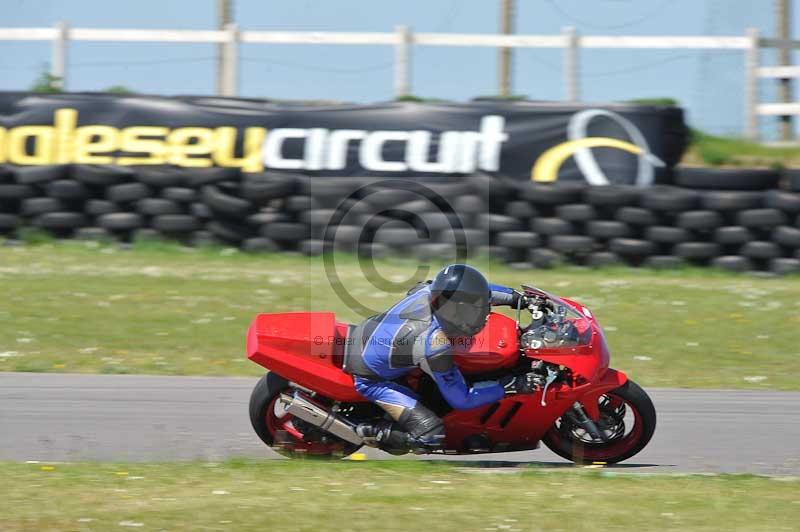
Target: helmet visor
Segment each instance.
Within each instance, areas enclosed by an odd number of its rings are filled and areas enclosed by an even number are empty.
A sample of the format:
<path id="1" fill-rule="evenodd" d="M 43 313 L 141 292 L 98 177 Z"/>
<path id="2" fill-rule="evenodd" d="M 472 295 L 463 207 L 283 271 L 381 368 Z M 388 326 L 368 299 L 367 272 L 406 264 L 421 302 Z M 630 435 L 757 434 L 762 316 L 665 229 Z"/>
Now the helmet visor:
<path id="1" fill-rule="evenodd" d="M 448 335 L 455 335 L 472 336 L 484 328 L 490 309 L 490 305 L 487 298 L 472 294 L 455 294 L 453 298 L 438 303 L 435 313 L 440 323 Z"/>

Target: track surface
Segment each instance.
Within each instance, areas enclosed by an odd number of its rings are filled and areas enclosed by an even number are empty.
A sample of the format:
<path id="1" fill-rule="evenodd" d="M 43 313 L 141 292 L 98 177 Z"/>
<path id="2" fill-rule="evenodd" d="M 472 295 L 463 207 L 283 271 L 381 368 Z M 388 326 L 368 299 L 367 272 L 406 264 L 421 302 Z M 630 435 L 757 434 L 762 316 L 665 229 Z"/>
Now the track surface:
<path id="1" fill-rule="evenodd" d="M 255 378 L 228 378 L 0 373 L 0 460 L 39 460 L 56 461 L 101 460 L 126 461 L 192 459 L 220 459 L 233 456 L 277 457 L 260 442 L 250 426 L 247 404 Z M 800 475 L 800 392 L 722 391 L 657 389 L 649 391 L 659 414 L 655 437 L 644 451 L 621 466 L 628 471 L 687 472 L 741 472 L 790 475 Z M 544 447 L 536 451 L 450 458 L 493 463 L 526 462 L 555 466 L 566 463 Z M 389 456 L 370 449 L 367 454 L 373 459 Z"/>

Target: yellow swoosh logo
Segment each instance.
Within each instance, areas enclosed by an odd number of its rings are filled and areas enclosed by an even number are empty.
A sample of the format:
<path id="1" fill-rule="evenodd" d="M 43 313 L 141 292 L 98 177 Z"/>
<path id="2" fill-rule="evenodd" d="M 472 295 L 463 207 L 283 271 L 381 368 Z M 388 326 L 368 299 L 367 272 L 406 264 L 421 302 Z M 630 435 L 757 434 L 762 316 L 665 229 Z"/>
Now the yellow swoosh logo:
<path id="1" fill-rule="evenodd" d="M 557 180 L 559 170 L 564 161 L 579 149 L 584 148 L 607 147 L 620 149 L 638 155 L 643 153 L 642 149 L 634 144 L 617 139 L 604 137 L 588 137 L 562 143 L 547 150 L 539 157 L 531 170 L 531 180 L 538 182 L 553 182 Z"/>

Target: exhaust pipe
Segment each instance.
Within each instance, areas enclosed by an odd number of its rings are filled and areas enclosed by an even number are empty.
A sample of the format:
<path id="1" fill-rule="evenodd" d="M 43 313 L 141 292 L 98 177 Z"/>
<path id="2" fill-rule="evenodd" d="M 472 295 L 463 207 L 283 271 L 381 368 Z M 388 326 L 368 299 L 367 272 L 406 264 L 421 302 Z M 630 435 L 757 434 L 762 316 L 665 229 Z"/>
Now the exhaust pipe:
<path id="1" fill-rule="evenodd" d="M 364 441 L 355 431 L 355 424 L 329 411 L 300 392 L 296 390 L 293 395 L 280 394 L 280 402 L 285 406 L 288 413 L 350 443 L 362 445 Z"/>

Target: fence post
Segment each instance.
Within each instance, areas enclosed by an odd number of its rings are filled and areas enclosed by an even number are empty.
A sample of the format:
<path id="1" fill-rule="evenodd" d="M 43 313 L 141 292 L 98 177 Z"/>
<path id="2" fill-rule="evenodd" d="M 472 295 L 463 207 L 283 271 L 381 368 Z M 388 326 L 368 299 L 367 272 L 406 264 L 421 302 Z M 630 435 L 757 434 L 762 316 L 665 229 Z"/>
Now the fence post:
<path id="1" fill-rule="evenodd" d="M 69 28 L 66 22 L 61 21 L 55 24 L 56 35 L 52 42 L 51 57 L 50 74 L 55 78 L 54 85 L 60 89 L 65 91 L 67 83 L 67 53 L 69 34 Z"/>
<path id="2" fill-rule="evenodd" d="M 759 120 L 757 109 L 759 102 L 759 78 L 758 73 L 760 58 L 759 29 L 750 27 L 746 29 L 746 36 L 749 41 L 748 46 L 745 51 L 745 84 L 744 88 L 745 106 L 745 133 L 747 138 L 753 140 L 759 140 Z"/>
<path id="3" fill-rule="evenodd" d="M 395 47 L 395 61 L 394 88 L 395 98 L 411 94 L 410 70 L 411 66 L 411 48 L 413 40 L 410 29 L 404 25 L 398 25 L 395 29 L 397 40 Z"/>
<path id="4" fill-rule="evenodd" d="M 513 49 L 510 47 L 498 47 L 499 62 L 498 75 L 498 96 L 503 97 L 508 97 L 512 95 L 513 70 Z M 502 35 L 510 35 L 514 33 L 515 17 L 515 6 L 514 0 L 502 0 L 501 5 L 500 22 L 500 26 L 499 30 Z"/>
<path id="5" fill-rule="evenodd" d="M 574 27 L 566 27 L 562 29 L 562 34 L 565 40 L 565 44 L 563 60 L 563 80 L 566 100 L 570 102 L 576 102 L 580 101 L 579 70 L 580 72 L 579 55 L 579 39 L 577 31 Z"/>
<path id="6" fill-rule="evenodd" d="M 225 25 L 226 39 L 223 44 L 222 63 L 222 83 L 220 95 L 225 96 L 236 96 L 238 92 L 239 70 L 239 56 L 238 52 L 239 36 L 237 24 L 232 23 Z"/>

